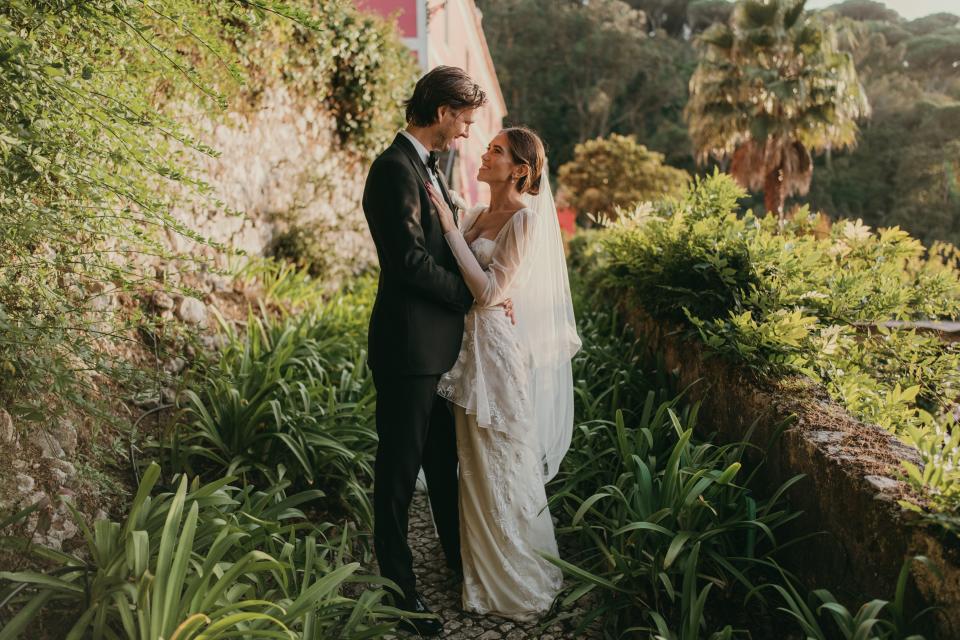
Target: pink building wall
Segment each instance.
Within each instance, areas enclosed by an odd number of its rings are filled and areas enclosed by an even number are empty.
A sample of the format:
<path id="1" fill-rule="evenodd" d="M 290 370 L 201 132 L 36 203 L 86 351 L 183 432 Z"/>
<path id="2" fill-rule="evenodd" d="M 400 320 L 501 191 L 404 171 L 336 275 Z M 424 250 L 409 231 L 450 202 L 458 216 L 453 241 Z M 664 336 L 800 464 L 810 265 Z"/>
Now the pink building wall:
<path id="1" fill-rule="evenodd" d="M 356 6 L 363 10 L 379 14 L 386 17 L 394 17 L 396 21 L 400 35 L 405 38 L 416 38 L 419 29 L 418 22 L 417 5 L 420 0 L 356 0 Z"/>
<path id="2" fill-rule="evenodd" d="M 471 204 L 488 200 L 487 186 L 477 182 L 476 174 L 480 164 L 480 158 L 491 138 L 500 130 L 507 111 L 482 29 L 480 13 L 473 0 L 355 0 L 359 7 L 387 16 L 392 16 L 404 41 L 414 52 L 424 72 L 439 65 L 457 66 L 465 70 L 487 93 L 489 103 L 479 110 L 469 138 L 456 143 L 458 159 L 454 169 L 453 185 Z"/>

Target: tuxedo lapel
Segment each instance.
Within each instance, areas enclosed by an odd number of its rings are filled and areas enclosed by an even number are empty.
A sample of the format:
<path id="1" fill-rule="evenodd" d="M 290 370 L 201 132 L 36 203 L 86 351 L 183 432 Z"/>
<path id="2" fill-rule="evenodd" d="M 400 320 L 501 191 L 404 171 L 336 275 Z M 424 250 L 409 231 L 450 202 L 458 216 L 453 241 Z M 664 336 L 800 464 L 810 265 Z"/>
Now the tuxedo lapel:
<path id="1" fill-rule="evenodd" d="M 432 184 L 427 169 L 419 155 L 416 149 L 407 137 L 398 132 L 393 144 L 402 150 L 414 166 L 425 187 Z M 457 208 L 454 204 L 449 194 L 447 186 L 442 172 L 436 172 L 443 198 L 447 203 L 453 213 L 454 221 L 459 224 Z"/>
<path id="2" fill-rule="evenodd" d="M 399 147 L 403 151 L 415 168 L 425 187 L 431 183 L 429 176 L 427 173 L 427 169 L 413 145 L 403 134 L 398 133 L 392 145 Z"/>
<path id="3" fill-rule="evenodd" d="M 458 213 L 458 207 L 453 202 L 449 192 L 443 172 L 438 171 L 437 176 L 441 189 L 444 198 L 450 208 L 454 218 L 455 223 L 459 226 Z"/>

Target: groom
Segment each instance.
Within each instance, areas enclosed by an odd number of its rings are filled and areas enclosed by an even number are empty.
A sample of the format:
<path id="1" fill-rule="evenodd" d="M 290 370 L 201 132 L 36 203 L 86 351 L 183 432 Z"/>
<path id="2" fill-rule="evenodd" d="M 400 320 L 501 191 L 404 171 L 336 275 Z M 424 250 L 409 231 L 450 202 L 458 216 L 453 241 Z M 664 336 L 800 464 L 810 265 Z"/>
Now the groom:
<path id="1" fill-rule="evenodd" d="M 485 93 L 459 68 L 437 67 L 420 79 L 406 105 L 407 126 L 371 165 L 363 195 L 364 213 L 377 250 L 380 267 L 378 290 L 369 325 L 369 360 L 377 393 L 376 422 L 379 441 L 375 464 L 374 499 L 374 543 L 381 574 L 395 582 L 404 591 L 396 606 L 404 610 L 421 613 L 430 611 L 417 592 L 411 552 L 407 543 L 409 507 L 421 465 L 425 474 L 433 517 L 448 566 L 455 575 L 461 575 L 455 429 L 451 413 L 436 392 L 439 377 L 453 366 L 461 346 L 465 315 L 473 301 L 444 238 L 438 216 L 425 188 L 429 184 L 439 191 L 455 211 L 445 184 L 436 164 L 437 152 L 446 150 L 458 138 L 467 138 L 476 110 L 486 102 Z M 437 635 L 443 628 L 437 619 L 404 620 L 405 627 L 423 635 Z"/>

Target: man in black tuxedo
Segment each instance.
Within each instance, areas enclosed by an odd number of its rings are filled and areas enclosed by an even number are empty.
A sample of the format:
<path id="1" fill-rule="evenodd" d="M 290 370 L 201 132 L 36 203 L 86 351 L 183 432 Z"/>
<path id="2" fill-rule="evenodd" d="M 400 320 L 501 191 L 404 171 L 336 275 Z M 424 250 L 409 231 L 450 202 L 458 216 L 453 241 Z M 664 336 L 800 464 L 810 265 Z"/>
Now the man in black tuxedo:
<path id="1" fill-rule="evenodd" d="M 438 66 L 420 79 L 406 105 L 407 126 L 371 165 L 363 195 L 364 213 L 377 250 L 380 267 L 378 290 L 369 325 L 369 360 L 377 393 L 376 420 L 379 442 L 375 465 L 374 500 L 374 543 L 381 574 L 397 583 L 404 593 L 397 603 L 402 610 L 429 612 L 416 590 L 411 551 L 407 543 L 409 509 L 421 465 L 426 479 L 433 517 L 448 566 L 455 575 L 461 575 L 455 429 L 451 413 L 436 392 L 439 377 L 453 366 L 461 346 L 465 315 L 473 301 L 445 240 L 438 216 L 425 187 L 433 184 L 456 212 L 436 163 L 436 152 L 446 150 L 456 138 L 468 138 L 475 111 L 487 101 L 484 92 L 460 68 Z M 404 623 L 423 636 L 442 632 L 442 624 L 434 618 Z"/>

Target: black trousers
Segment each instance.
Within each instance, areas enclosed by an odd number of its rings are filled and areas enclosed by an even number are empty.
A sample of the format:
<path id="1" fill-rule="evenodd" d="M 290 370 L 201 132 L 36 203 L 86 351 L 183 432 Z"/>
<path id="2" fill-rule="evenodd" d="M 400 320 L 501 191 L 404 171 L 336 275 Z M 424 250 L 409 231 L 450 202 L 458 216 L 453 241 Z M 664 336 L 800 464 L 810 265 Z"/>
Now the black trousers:
<path id="1" fill-rule="evenodd" d="M 407 541 L 408 529 L 408 513 L 421 465 L 425 475 L 433 517 L 448 566 L 458 572 L 462 571 L 460 550 L 456 434 L 453 418 L 445 400 L 435 393 L 440 375 L 420 376 L 397 376 L 374 372 L 374 383 L 377 391 L 376 423 L 379 440 L 375 463 L 374 494 L 374 545 L 381 575 L 397 583 L 407 597 L 412 597 L 416 589 L 412 555 Z"/>

